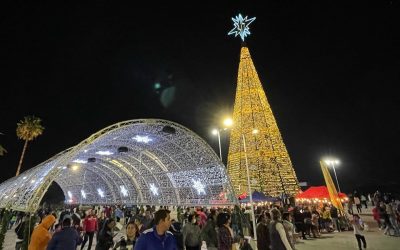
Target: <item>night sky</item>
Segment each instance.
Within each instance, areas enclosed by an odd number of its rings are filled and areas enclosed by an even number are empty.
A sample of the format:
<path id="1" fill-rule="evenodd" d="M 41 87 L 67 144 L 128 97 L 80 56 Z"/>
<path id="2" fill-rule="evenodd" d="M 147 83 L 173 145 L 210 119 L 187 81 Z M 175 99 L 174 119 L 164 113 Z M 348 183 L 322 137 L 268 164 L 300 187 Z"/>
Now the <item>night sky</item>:
<path id="1" fill-rule="evenodd" d="M 24 142 L 17 139 L 15 132 L 17 122 L 27 115 L 33 115 L 43 118 L 44 134 L 29 144 L 22 170 L 26 170 L 46 160 L 55 154 L 78 143 L 100 129 L 120 121 L 142 118 L 163 118 L 182 124 L 199 134 L 217 151 L 218 143 L 209 130 L 220 123 L 219 116 L 232 113 L 241 41 L 227 34 L 232 27 L 231 17 L 239 13 L 258 18 L 250 25 L 252 36 L 246 41 L 299 179 L 313 185 L 324 184 L 318 161 L 322 156 L 333 155 L 342 161 L 337 171 L 342 190 L 349 192 L 356 188 L 361 190 L 392 189 L 399 183 L 398 145 L 400 140 L 400 100 L 398 92 L 400 66 L 399 5 L 397 1 L 376 1 L 375 5 L 339 6 L 313 3 L 301 4 L 285 0 L 259 4 L 241 1 L 242 5 L 194 5 L 152 4 L 142 7 L 137 4 L 119 5 L 108 3 L 59 5 L 55 3 L 36 3 L 18 4 L 13 1 L 1 4 L 0 11 L 0 130 L 0 142 L 9 152 L 0 159 L 1 181 L 13 177 Z M 226 158 L 228 139 L 223 137 L 223 150 Z M 161 89 L 155 90 L 155 83 L 160 83 Z"/>

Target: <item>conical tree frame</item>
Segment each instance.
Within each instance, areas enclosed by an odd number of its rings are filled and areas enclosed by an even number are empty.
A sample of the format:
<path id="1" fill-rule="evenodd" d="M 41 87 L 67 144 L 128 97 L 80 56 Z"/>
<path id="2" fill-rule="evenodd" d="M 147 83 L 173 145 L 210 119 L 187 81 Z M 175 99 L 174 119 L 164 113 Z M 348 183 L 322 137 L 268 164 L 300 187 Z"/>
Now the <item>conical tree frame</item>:
<path id="1" fill-rule="evenodd" d="M 233 120 L 234 124 L 231 130 L 228 158 L 228 172 L 231 178 L 236 194 L 240 194 L 248 191 L 246 166 L 244 144 L 246 144 L 248 162 L 251 187 L 252 191 L 258 190 L 272 196 L 279 196 L 283 194 L 291 196 L 299 190 L 298 181 L 285 145 L 263 88 L 254 65 L 248 47 L 242 46 L 241 51 L 233 116 Z"/>

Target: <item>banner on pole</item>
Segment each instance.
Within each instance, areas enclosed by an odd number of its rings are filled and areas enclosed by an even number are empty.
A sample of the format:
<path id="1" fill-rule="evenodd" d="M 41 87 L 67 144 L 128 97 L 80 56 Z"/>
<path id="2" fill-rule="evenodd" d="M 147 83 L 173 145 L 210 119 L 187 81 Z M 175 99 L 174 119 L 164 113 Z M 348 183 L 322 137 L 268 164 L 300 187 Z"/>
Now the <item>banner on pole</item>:
<path id="1" fill-rule="evenodd" d="M 323 174 L 326 184 L 328 190 L 332 205 L 334 205 L 339 211 L 344 212 L 344 209 L 339 196 L 328 169 L 327 165 L 322 161 L 320 161 L 320 163 Z"/>

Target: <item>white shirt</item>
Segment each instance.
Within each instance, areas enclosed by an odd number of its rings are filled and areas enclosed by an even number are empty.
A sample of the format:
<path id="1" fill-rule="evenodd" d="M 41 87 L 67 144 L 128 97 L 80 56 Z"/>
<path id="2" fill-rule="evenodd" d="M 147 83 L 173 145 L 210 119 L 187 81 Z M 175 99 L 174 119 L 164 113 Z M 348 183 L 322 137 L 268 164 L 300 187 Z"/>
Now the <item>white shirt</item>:
<path id="1" fill-rule="evenodd" d="M 353 226 L 354 234 L 363 235 L 363 230 L 362 230 L 364 227 L 364 225 L 362 221 L 361 222 L 361 218 L 358 222 L 357 224 L 355 221 L 352 222 Z"/>

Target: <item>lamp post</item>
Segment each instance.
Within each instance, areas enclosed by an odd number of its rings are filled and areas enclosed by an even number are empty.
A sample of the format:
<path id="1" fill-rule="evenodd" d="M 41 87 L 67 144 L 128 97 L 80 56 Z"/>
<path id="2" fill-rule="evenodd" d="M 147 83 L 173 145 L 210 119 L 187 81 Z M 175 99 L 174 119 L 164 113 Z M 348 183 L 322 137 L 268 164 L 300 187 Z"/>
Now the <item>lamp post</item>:
<path id="1" fill-rule="evenodd" d="M 338 165 L 340 163 L 339 160 L 335 159 L 336 160 L 325 160 L 325 164 L 326 163 L 331 166 L 332 166 L 334 173 L 336 181 L 338 188 L 339 193 L 341 192 L 337 176 L 335 169 L 335 164 Z"/>
<path id="2" fill-rule="evenodd" d="M 250 179 L 249 171 L 247 154 L 246 143 L 245 135 L 243 133 L 242 135 L 243 143 L 245 158 L 246 169 L 247 175 L 247 179 L 249 198 L 251 206 L 252 223 L 253 225 L 254 240 L 257 241 L 256 225 L 255 218 L 253 203 L 251 190 Z M 254 131 L 253 129 L 253 134 L 255 134 L 259 131 L 255 129 Z"/>
<path id="3" fill-rule="evenodd" d="M 219 155 L 222 163 L 222 157 L 221 138 L 221 134 L 220 136 L 221 131 L 226 130 L 233 125 L 233 120 L 231 118 L 227 118 L 223 120 L 224 127 L 223 129 L 219 128 L 214 129 L 212 130 L 212 134 L 217 136 L 218 138 L 219 151 Z"/>
<path id="4" fill-rule="evenodd" d="M 220 129 L 213 129 L 213 132 L 212 130 L 213 135 L 217 135 L 218 139 L 219 151 L 219 155 L 222 163 L 222 155 L 221 144 L 220 133 Z"/>

